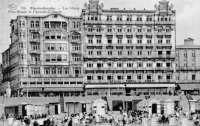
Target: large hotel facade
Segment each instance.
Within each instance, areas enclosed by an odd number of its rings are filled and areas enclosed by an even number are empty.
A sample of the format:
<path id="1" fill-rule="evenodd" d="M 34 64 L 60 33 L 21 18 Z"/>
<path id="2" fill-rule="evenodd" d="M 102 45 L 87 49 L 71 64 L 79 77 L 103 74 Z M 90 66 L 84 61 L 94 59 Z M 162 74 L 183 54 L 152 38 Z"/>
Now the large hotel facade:
<path id="1" fill-rule="evenodd" d="M 3 63 L 3 82 L 4 88 L 7 88 L 7 82 L 10 82 L 10 86 L 13 91 L 12 94 L 17 95 L 21 93 L 26 94 L 30 96 L 38 96 L 42 93 L 44 96 L 59 95 L 61 96 L 78 95 L 83 92 L 83 69 L 82 65 L 83 57 L 82 53 L 83 49 L 81 41 L 81 18 L 77 17 L 66 17 L 61 15 L 54 14 L 46 16 L 41 17 L 27 16 L 18 16 L 16 20 L 12 20 L 10 23 L 11 29 L 11 43 L 8 50 L 2 53 Z"/>
<path id="2" fill-rule="evenodd" d="M 84 77 L 87 95 L 118 95 L 122 94 L 131 95 L 150 95 L 167 94 L 171 87 L 174 87 L 175 81 L 175 53 L 176 33 L 175 12 L 172 7 L 166 0 L 160 1 L 158 6 L 156 5 L 154 10 L 120 10 L 117 8 L 112 8 L 109 10 L 105 10 L 98 0 L 90 0 L 89 4 L 85 4 L 85 8 L 82 12 L 84 43 Z"/>
<path id="3" fill-rule="evenodd" d="M 104 9 L 103 4 L 99 4 L 99 0 L 90 0 L 89 4 L 85 4 L 85 9 L 83 9 L 80 17 L 68 17 L 58 14 L 53 14 L 46 16 L 18 16 L 16 20 L 11 20 L 11 43 L 9 49 L 2 53 L 3 61 L 3 82 L 2 86 L 10 82 L 11 88 L 16 95 L 22 92 L 33 96 L 42 94 L 46 96 L 55 95 L 66 96 L 79 95 L 85 92 L 85 95 L 160 95 L 167 94 L 175 85 L 175 56 L 176 34 L 176 28 L 175 11 L 168 1 L 162 0 L 155 6 L 155 10 L 125 10 L 127 9 L 119 10 L 118 8 Z"/>

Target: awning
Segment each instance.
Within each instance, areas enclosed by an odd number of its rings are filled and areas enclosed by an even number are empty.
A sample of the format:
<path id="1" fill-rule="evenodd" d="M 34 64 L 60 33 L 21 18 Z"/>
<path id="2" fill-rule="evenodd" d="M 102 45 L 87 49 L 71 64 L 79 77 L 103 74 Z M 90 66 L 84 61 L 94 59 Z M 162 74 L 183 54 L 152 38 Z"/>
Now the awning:
<path id="1" fill-rule="evenodd" d="M 200 84 L 179 84 L 179 86 L 180 86 L 182 90 L 200 90 Z"/>
<path id="2" fill-rule="evenodd" d="M 175 87 L 175 84 L 126 84 L 126 87 L 131 88 L 153 88 L 164 87 L 168 88 L 166 87 Z M 125 84 L 120 84 L 118 85 L 114 84 L 116 85 L 112 84 L 109 84 L 105 85 L 86 85 L 86 88 L 125 88 Z"/>
<path id="3" fill-rule="evenodd" d="M 69 91 L 67 92 L 79 91 L 83 91 L 83 88 L 79 87 L 30 87 L 28 88 L 28 92 L 43 92 L 41 91 L 48 92 L 62 92 Z M 25 87 L 21 90 L 24 92 L 26 92 L 27 90 L 27 88 Z"/>

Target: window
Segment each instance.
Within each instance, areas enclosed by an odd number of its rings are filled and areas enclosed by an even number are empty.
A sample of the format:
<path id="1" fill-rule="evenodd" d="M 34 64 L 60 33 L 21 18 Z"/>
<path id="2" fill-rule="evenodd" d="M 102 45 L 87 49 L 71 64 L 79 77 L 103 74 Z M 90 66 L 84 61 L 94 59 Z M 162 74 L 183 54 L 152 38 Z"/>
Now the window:
<path id="1" fill-rule="evenodd" d="M 56 50 L 56 45 L 57 44 L 53 43 L 51 45 L 51 50 Z"/>
<path id="2" fill-rule="evenodd" d="M 166 40 L 166 43 L 169 44 L 170 44 L 170 40 Z"/>
<path id="3" fill-rule="evenodd" d="M 50 54 L 46 54 L 45 56 L 45 60 L 46 62 L 50 62 Z"/>
<path id="4" fill-rule="evenodd" d="M 112 39 L 108 38 L 107 40 L 108 44 L 112 44 Z"/>
<path id="5" fill-rule="evenodd" d="M 159 39 L 158 42 L 160 45 L 162 43 L 162 39 Z"/>
<path id="6" fill-rule="evenodd" d="M 91 38 L 89 38 L 88 41 L 89 44 L 93 44 L 93 39 Z"/>
<path id="7" fill-rule="evenodd" d="M 101 55 L 101 51 L 97 51 L 97 55 Z"/>
<path id="8" fill-rule="evenodd" d="M 87 76 L 87 80 L 93 80 L 93 76 Z"/>
<path id="9" fill-rule="evenodd" d="M 98 81 L 99 80 L 103 80 L 103 76 L 97 76 Z"/>
<path id="10" fill-rule="evenodd" d="M 73 28 L 76 28 L 76 25 L 74 21 L 73 20 L 72 26 L 73 24 Z"/>
<path id="11" fill-rule="evenodd" d="M 195 57 L 195 52 L 192 52 L 192 57 Z"/>
<path id="12" fill-rule="evenodd" d="M 130 44 L 132 43 L 132 39 L 127 39 L 127 43 Z"/>
<path id="13" fill-rule="evenodd" d="M 166 63 L 166 67 L 171 67 L 171 63 Z"/>
<path id="14" fill-rule="evenodd" d="M 127 80 L 131 80 L 132 78 L 129 74 L 127 77 Z"/>
<path id="15" fill-rule="evenodd" d="M 97 66 L 98 68 L 103 67 L 103 63 L 97 63 Z"/>
<path id="16" fill-rule="evenodd" d="M 56 74 L 56 68 L 51 68 L 51 74 Z"/>
<path id="17" fill-rule="evenodd" d="M 137 62 L 137 67 L 143 67 L 143 63 L 141 62 Z"/>
<path id="18" fill-rule="evenodd" d="M 152 51 L 147 51 L 148 56 L 150 56 Z"/>
<path id="19" fill-rule="evenodd" d="M 142 55 L 142 51 L 140 51 L 142 50 L 138 51 L 138 56 L 141 56 Z"/>
<path id="20" fill-rule="evenodd" d="M 81 56 L 79 55 L 73 55 L 72 58 L 73 56 L 73 61 L 76 62 L 82 61 L 81 60 Z"/>
<path id="21" fill-rule="evenodd" d="M 118 51 L 118 55 L 122 55 L 122 51 Z"/>
<path id="22" fill-rule="evenodd" d="M 166 51 L 166 55 L 171 55 L 171 51 Z"/>
<path id="23" fill-rule="evenodd" d="M 132 55 L 132 51 L 128 51 L 128 55 Z"/>
<path id="24" fill-rule="evenodd" d="M 112 32 L 112 28 L 108 28 L 107 31 L 108 32 Z"/>
<path id="25" fill-rule="evenodd" d="M 24 20 L 22 24 L 24 28 L 25 25 L 25 21 Z"/>
<path id="26" fill-rule="evenodd" d="M 187 57 L 187 51 L 184 51 L 184 57 Z"/>
<path id="27" fill-rule="evenodd" d="M 50 74 L 50 68 L 44 68 L 44 73 L 46 74 Z"/>
<path id="28" fill-rule="evenodd" d="M 67 61 L 67 55 L 62 55 L 62 59 L 63 61 Z"/>
<path id="29" fill-rule="evenodd" d="M 151 29 L 147 29 L 147 32 L 151 32 Z"/>
<path id="30" fill-rule="evenodd" d="M 49 28 L 49 22 L 45 22 L 44 24 L 45 28 Z"/>
<path id="31" fill-rule="evenodd" d="M 122 39 L 120 38 L 117 40 L 119 45 L 120 44 L 122 43 Z"/>
<path id="32" fill-rule="evenodd" d="M 152 67 L 152 63 L 147 63 L 147 67 Z"/>
<path id="33" fill-rule="evenodd" d="M 64 74 L 69 74 L 69 68 L 64 68 L 63 71 L 64 69 Z"/>
<path id="34" fill-rule="evenodd" d="M 36 26 L 38 29 L 39 25 L 39 21 L 36 21 L 35 27 Z"/>
<path id="35" fill-rule="evenodd" d="M 110 15 L 107 16 L 107 21 L 112 21 L 112 16 Z"/>
<path id="36" fill-rule="evenodd" d="M 93 51 L 88 51 L 89 56 L 90 55 L 93 55 Z"/>
<path id="37" fill-rule="evenodd" d="M 30 25 L 32 25 L 29 27 L 34 28 L 34 21 L 31 21 Z"/>
<path id="38" fill-rule="evenodd" d="M 162 51 L 158 51 L 158 55 L 162 55 Z"/>
<path id="39" fill-rule="evenodd" d="M 76 27 L 79 28 L 80 28 L 80 22 L 78 20 Z"/>
<path id="40" fill-rule="evenodd" d="M 192 80 L 195 80 L 196 78 L 195 74 L 192 75 Z"/>
<path id="41" fill-rule="evenodd" d="M 122 75 L 118 75 L 117 78 L 119 80 L 123 80 L 123 76 Z"/>
<path id="42" fill-rule="evenodd" d="M 51 57 L 51 61 L 55 62 L 56 60 L 56 54 L 52 54 Z"/>
<path id="43" fill-rule="evenodd" d="M 124 65 L 120 62 L 118 62 L 117 65 L 117 67 L 122 67 Z"/>
<path id="44" fill-rule="evenodd" d="M 138 15 L 136 20 L 138 21 L 142 21 L 142 16 L 140 15 Z"/>
<path id="45" fill-rule="evenodd" d="M 137 41 L 138 44 L 141 44 L 142 42 L 141 38 L 140 40 L 139 38 Z"/>
<path id="46" fill-rule="evenodd" d="M 127 15 L 127 21 L 132 21 L 132 15 Z"/>
<path id="47" fill-rule="evenodd" d="M 101 38 L 97 38 L 97 44 L 101 44 Z"/>
<path id="48" fill-rule="evenodd" d="M 88 27 L 88 32 L 92 32 L 93 31 L 93 27 Z"/>
<path id="49" fill-rule="evenodd" d="M 122 21 L 122 16 L 120 15 L 117 16 L 117 21 Z"/>
<path id="50" fill-rule="evenodd" d="M 156 63 L 157 67 L 162 67 L 162 63 Z"/>
<path id="51" fill-rule="evenodd" d="M 62 61 L 62 55 L 60 54 L 57 55 L 57 60 L 58 62 Z"/>
<path id="52" fill-rule="evenodd" d="M 151 39 L 147 39 L 147 43 L 150 44 L 152 43 L 152 40 Z"/>
<path id="53" fill-rule="evenodd" d="M 112 55 L 112 51 L 108 51 L 108 55 Z"/>
<path id="54" fill-rule="evenodd" d="M 62 22 L 62 28 L 66 30 L 67 30 L 67 23 L 66 22 Z"/>
<path id="55" fill-rule="evenodd" d="M 118 32 L 122 32 L 122 28 L 121 27 L 117 29 Z"/>
<path id="56" fill-rule="evenodd" d="M 99 27 L 95 30 L 97 30 L 97 32 L 101 32 L 101 28 Z"/>

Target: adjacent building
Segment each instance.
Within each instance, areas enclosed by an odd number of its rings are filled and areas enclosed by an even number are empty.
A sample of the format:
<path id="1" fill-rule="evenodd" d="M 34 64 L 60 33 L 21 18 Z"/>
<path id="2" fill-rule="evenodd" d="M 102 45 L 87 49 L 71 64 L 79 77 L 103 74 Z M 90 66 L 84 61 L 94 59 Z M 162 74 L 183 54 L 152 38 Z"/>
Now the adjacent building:
<path id="1" fill-rule="evenodd" d="M 177 45 L 176 48 L 176 69 L 177 73 L 176 78 L 177 83 L 180 84 L 180 87 L 187 92 L 195 95 L 200 94 L 200 45 L 195 45 L 194 43 L 194 39 L 190 38 L 188 38 L 184 40 L 184 44 L 182 45 Z"/>
<path id="2" fill-rule="evenodd" d="M 83 29 L 84 53 L 84 80 L 86 92 L 87 95 L 156 95 L 167 94 L 170 89 L 174 87 L 175 81 L 175 55 L 176 33 L 176 13 L 172 5 L 170 5 L 168 1 L 164 0 L 160 1 L 158 5 L 155 5 L 155 10 L 127 10 L 125 9 L 121 10 L 117 8 L 105 9 L 103 4 L 99 3 L 99 0 L 89 0 L 89 4 L 85 4 L 85 9 L 82 10 Z"/>
<path id="3" fill-rule="evenodd" d="M 3 76 L 3 84 L 4 90 L 9 86 L 11 87 L 13 95 L 25 94 L 31 96 L 37 96 L 41 95 L 48 96 L 65 96 L 78 95 L 82 94 L 83 90 L 83 70 L 82 66 L 83 57 L 82 53 L 83 49 L 81 34 L 82 25 L 80 17 L 69 17 L 58 14 L 51 14 L 46 16 L 18 16 L 15 20 L 11 20 L 10 24 L 11 30 L 10 39 L 11 37 L 11 43 L 9 47 L 6 51 L 2 53 L 3 69 L 2 68 Z"/>

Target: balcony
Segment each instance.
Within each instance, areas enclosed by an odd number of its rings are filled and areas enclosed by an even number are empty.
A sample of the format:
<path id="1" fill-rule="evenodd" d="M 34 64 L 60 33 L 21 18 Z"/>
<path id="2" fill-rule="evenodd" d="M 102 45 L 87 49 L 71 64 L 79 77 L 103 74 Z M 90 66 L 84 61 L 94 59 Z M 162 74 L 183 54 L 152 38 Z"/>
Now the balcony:
<path id="1" fill-rule="evenodd" d="M 153 47 L 155 45 L 152 43 L 146 43 L 145 46 L 148 47 Z"/>
<path id="2" fill-rule="evenodd" d="M 112 32 L 106 32 L 106 35 L 109 36 L 113 36 L 115 34 Z"/>
<path id="3" fill-rule="evenodd" d="M 35 54 L 40 54 L 42 52 L 39 50 L 31 50 L 30 53 Z"/>
<path id="4" fill-rule="evenodd" d="M 157 32 L 156 35 L 159 39 L 160 38 L 164 36 L 165 34 L 162 32 Z"/>
<path id="5" fill-rule="evenodd" d="M 167 37 L 171 37 L 172 33 L 171 35 L 171 32 L 166 32 L 165 35 Z"/>
<path id="6" fill-rule="evenodd" d="M 40 28 L 38 26 L 37 28 L 35 27 L 31 28 L 30 26 L 29 30 L 33 32 L 39 32 L 40 30 Z"/>
<path id="7" fill-rule="evenodd" d="M 135 23 L 132 21 L 125 21 L 126 26 L 127 25 L 131 25 Z"/>
<path id="8" fill-rule="evenodd" d="M 135 25 L 143 25 L 143 21 L 135 21 Z"/>
<path id="9" fill-rule="evenodd" d="M 136 37 L 138 38 L 142 38 L 143 36 L 143 32 L 136 32 Z"/>
<path id="10" fill-rule="evenodd" d="M 174 25 L 176 23 L 173 21 L 156 21 L 156 24 L 159 25 Z"/>
<path id="11" fill-rule="evenodd" d="M 126 32 L 126 34 L 125 32 L 126 36 L 133 36 L 135 34 L 132 32 Z"/>
<path id="12" fill-rule="evenodd" d="M 103 24 L 105 22 L 101 21 L 93 21 L 89 20 L 91 21 L 84 21 L 83 24 L 86 24 L 91 25 L 89 24 L 93 25 L 98 24 Z"/>
<path id="13" fill-rule="evenodd" d="M 86 32 L 86 35 L 93 36 L 95 33 L 96 32 Z"/>
<path id="14" fill-rule="evenodd" d="M 82 54 L 82 50 L 72 50 L 71 53 Z"/>
<path id="15" fill-rule="evenodd" d="M 152 38 L 153 34 L 152 32 L 147 32 L 146 35 L 147 38 Z"/>
<path id="16" fill-rule="evenodd" d="M 123 36 L 123 32 L 116 32 L 116 35 L 119 36 Z"/>
<path id="17" fill-rule="evenodd" d="M 154 21 L 145 21 L 145 25 L 154 25 Z"/>
<path id="18" fill-rule="evenodd" d="M 40 43 L 40 39 L 38 38 L 30 38 L 30 40 L 28 41 L 33 42 Z"/>
<path id="19" fill-rule="evenodd" d="M 118 25 L 123 25 L 124 23 L 124 21 L 115 21 L 115 24 Z"/>

